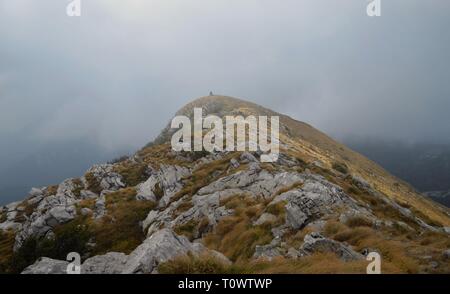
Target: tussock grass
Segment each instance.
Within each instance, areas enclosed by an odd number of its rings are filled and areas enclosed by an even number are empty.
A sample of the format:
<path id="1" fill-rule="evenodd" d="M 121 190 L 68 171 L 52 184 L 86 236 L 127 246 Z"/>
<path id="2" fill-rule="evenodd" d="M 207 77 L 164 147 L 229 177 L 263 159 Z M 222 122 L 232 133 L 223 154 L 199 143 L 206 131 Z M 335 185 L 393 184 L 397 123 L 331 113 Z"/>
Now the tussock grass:
<path id="1" fill-rule="evenodd" d="M 350 217 L 346 222 L 346 225 L 352 228 L 359 227 L 372 227 L 373 223 L 372 221 L 364 217 L 360 216 Z"/>
<path id="2" fill-rule="evenodd" d="M 364 261 L 343 262 L 333 254 L 326 254 L 318 253 L 313 255 L 296 260 L 280 258 L 276 258 L 270 261 L 260 260 L 239 262 L 229 265 L 211 256 L 205 256 L 195 257 L 191 255 L 187 256 L 181 256 L 171 261 L 161 264 L 158 269 L 159 272 L 165 274 L 280 274 L 301 273 L 305 274 L 328 273 L 365 273 L 368 262 Z"/>
<path id="3" fill-rule="evenodd" d="M 88 190 L 100 195 L 103 189 L 101 188 L 100 183 L 96 177 L 91 172 L 87 172 L 84 176 L 87 182 Z"/>
<path id="4" fill-rule="evenodd" d="M 56 195 L 58 187 L 58 185 L 50 185 L 52 186 L 48 186 L 46 190 L 46 196 L 55 195 Z"/>
<path id="5" fill-rule="evenodd" d="M 129 253 L 142 243 L 145 238 L 145 235 L 141 227 L 140 222 L 145 219 L 150 210 L 155 209 L 155 203 L 148 201 L 139 201 L 135 199 L 136 193 L 135 189 L 131 188 L 127 188 L 106 195 L 106 206 L 107 214 L 101 219 L 97 221 L 91 221 L 91 228 L 95 237 L 96 246 L 93 253 L 98 254 L 103 254 L 110 251 L 115 251 Z"/>
<path id="6" fill-rule="evenodd" d="M 13 248 L 15 239 L 15 235 L 14 232 L 10 231 L 5 232 L 5 231 L 0 230 L 0 274 L 4 274 L 11 273 L 11 261 L 13 254 Z"/>
<path id="7" fill-rule="evenodd" d="M 130 187 L 135 186 L 144 181 L 148 179 L 145 172 L 148 166 L 144 163 L 139 163 L 128 161 L 124 161 L 114 166 L 114 171 L 120 174 L 123 178 L 125 184 Z"/>
<path id="8" fill-rule="evenodd" d="M 239 196 L 228 199 L 224 205 L 230 209 L 234 209 L 235 214 L 221 220 L 212 232 L 208 234 L 204 237 L 204 242 L 207 247 L 214 249 L 223 253 L 233 261 L 249 259 L 253 255 L 256 245 L 268 244 L 272 239 L 271 228 L 270 224 L 266 224 L 259 226 L 252 225 L 252 221 L 263 212 L 263 206 L 255 200 L 248 197 Z"/>
<path id="9" fill-rule="evenodd" d="M 190 255 L 181 256 L 174 259 L 170 261 L 163 263 L 158 266 L 158 272 L 161 274 L 218 274 L 216 273 L 229 274 L 234 273 L 233 268 L 213 256 L 209 255 L 205 255 L 198 257 L 188 254 Z"/>
<path id="10" fill-rule="evenodd" d="M 355 250 L 360 252 L 366 248 L 376 249 L 382 256 L 383 267 L 385 272 L 400 273 L 417 273 L 420 269 L 419 265 L 416 259 L 408 255 L 408 244 L 404 242 L 396 240 L 387 240 L 384 235 L 368 227 L 362 226 L 350 227 L 335 221 L 330 221 L 325 225 L 324 232 L 328 237 L 340 242 L 345 242 L 352 246 Z"/>

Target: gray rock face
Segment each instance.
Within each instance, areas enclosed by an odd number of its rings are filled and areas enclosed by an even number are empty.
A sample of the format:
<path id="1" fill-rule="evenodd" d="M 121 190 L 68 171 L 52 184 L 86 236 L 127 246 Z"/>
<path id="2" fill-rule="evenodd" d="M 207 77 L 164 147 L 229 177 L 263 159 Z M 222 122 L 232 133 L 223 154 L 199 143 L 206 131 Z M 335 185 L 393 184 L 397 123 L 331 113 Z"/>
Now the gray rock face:
<path id="1" fill-rule="evenodd" d="M 6 221 L 2 223 L 0 223 L 0 230 L 6 231 L 10 230 L 17 231 L 21 229 L 22 225 L 22 224 L 17 222 L 11 221 Z"/>
<path id="2" fill-rule="evenodd" d="M 183 178 L 190 175 L 190 170 L 186 168 L 174 165 L 166 165 L 162 164 L 159 170 L 153 173 L 145 182 L 138 185 L 136 198 L 139 200 L 158 201 L 158 195 L 155 195 L 157 186 L 157 184 L 162 191 L 164 193 L 159 201 L 159 207 L 164 207 L 168 205 L 172 196 L 176 194 L 183 186 L 182 182 Z"/>
<path id="3" fill-rule="evenodd" d="M 275 257 L 281 256 L 282 254 L 280 246 L 279 248 L 280 243 L 280 239 L 278 238 L 274 238 L 271 243 L 266 245 L 257 245 L 255 249 L 255 254 L 254 252 L 253 258 L 258 259 L 265 259 L 270 261 L 271 260 Z"/>
<path id="4" fill-rule="evenodd" d="M 349 247 L 341 243 L 324 237 L 319 233 L 312 233 L 305 236 L 304 243 L 301 247 L 301 251 L 307 254 L 311 254 L 317 252 L 330 252 L 334 253 L 341 259 L 345 261 L 349 261 L 363 259 L 363 255 L 358 253 Z"/>
<path id="5" fill-rule="evenodd" d="M 186 168 L 178 166 L 166 165 L 161 165 L 160 170 L 158 173 L 158 177 L 160 182 L 161 187 L 165 195 L 160 199 L 159 207 L 163 207 L 167 206 L 170 202 L 171 197 L 176 194 L 180 190 L 183 188 L 182 179 L 190 175 L 190 170 Z"/>
<path id="6" fill-rule="evenodd" d="M 286 212 L 286 224 L 290 226 L 292 229 L 297 230 L 301 228 L 305 225 L 308 218 L 307 214 L 302 211 L 300 206 L 295 205 L 291 203 L 289 203 L 285 206 Z"/>
<path id="7" fill-rule="evenodd" d="M 258 220 L 254 222 L 254 225 L 261 225 L 267 223 L 275 222 L 277 218 L 276 217 L 275 215 L 268 213 L 263 213 L 258 219 Z"/>
<path id="8" fill-rule="evenodd" d="M 106 198 L 105 194 L 108 194 L 102 192 L 102 195 L 96 200 L 94 210 L 94 218 L 97 219 L 102 218 L 106 213 Z"/>
<path id="9" fill-rule="evenodd" d="M 271 204 L 275 204 L 281 201 L 287 202 L 286 206 L 286 223 L 293 229 L 300 229 L 312 221 L 319 219 L 324 215 L 332 212 L 341 207 L 348 209 L 353 209 L 370 214 L 363 208 L 358 206 L 354 200 L 349 196 L 339 187 L 327 181 L 322 176 L 304 174 L 305 179 L 302 187 L 285 192 L 275 197 Z"/>
<path id="10" fill-rule="evenodd" d="M 165 262 L 178 256 L 184 255 L 190 252 L 198 255 L 204 249 L 193 245 L 185 236 L 178 236 L 168 229 L 164 229 L 156 232 L 147 239 L 131 253 L 125 265 L 123 272 L 127 274 L 138 273 L 152 273 L 155 268 L 161 263 Z"/>
<path id="11" fill-rule="evenodd" d="M 80 211 L 83 216 L 85 216 L 89 215 L 93 213 L 91 209 L 85 207 L 80 210 Z"/>
<path id="12" fill-rule="evenodd" d="M 65 223 L 75 218 L 76 214 L 75 204 L 79 201 L 74 193 L 74 189 L 79 188 L 78 184 L 72 179 L 67 179 L 61 183 L 58 187 L 56 194 L 45 197 L 42 196 L 42 191 L 35 190 L 30 192 L 34 195 L 34 200 L 39 199 L 39 200 L 33 203 L 37 206 L 34 211 L 25 221 L 16 235 L 14 249 L 17 250 L 28 237 L 32 236 L 41 237 L 51 233 L 53 228 L 58 225 Z"/>
<path id="13" fill-rule="evenodd" d="M 136 199 L 139 200 L 153 201 L 157 202 L 157 199 L 155 195 L 155 190 L 156 186 L 159 182 L 159 178 L 155 175 L 153 175 L 149 177 L 150 178 L 143 183 L 142 183 L 137 186 L 137 192 Z"/>
<path id="14" fill-rule="evenodd" d="M 303 182 L 304 178 L 301 174 L 290 172 L 281 172 L 274 175 L 265 170 L 251 169 L 245 171 L 240 171 L 234 174 L 222 178 L 200 189 L 197 194 L 200 195 L 205 195 L 212 194 L 216 192 L 225 192 L 228 190 L 241 190 L 241 192 L 246 192 L 255 197 L 259 197 L 268 198 L 282 188 L 286 188 L 296 183 Z"/>
<path id="15" fill-rule="evenodd" d="M 67 272 L 67 267 L 69 264 L 67 261 L 63 261 L 51 259 L 46 257 L 42 257 L 32 265 L 31 265 L 25 269 L 22 273 L 23 274 L 66 274 Z"/>
<path id="16" fill-rule="evenodd" d="M 107 254 L 99 256 L 95 256 L 86 260 L 81 267 L 81 274 L 119 274 L 123 271 L 128 258 L 128 256 L 122 253 L 112 252 L 107 253 Z"/>
<path id="17" fill-rule="evenodd" d="M 81 265 L 81 274 L 112 274 L 151 273 L 155 273 L 159 264 L 189 253 L 196 255 L 204 254 L 212 256 L 226 264 L 231 263 L 224 255 L 216 251 L 208 249 L 199 243 L 191 243 L 186 237 L 177 235 L 171 230 L 165 229 L 156 232 L 148 238 L 128 256 L 122 253 L 112 252 L 99 256 L 95 256 L 88 259 Z M 44 257 L 25 269 L 21 274 L 65 274 L 69 263 L 65 261 L 56 260 Z"/>
<path id="18" fill-rule="evenodd" d="M 115 167 L 111 164 L 103 164 L 99 165 L 95 165 L 88 170 L 87 172 L 92 174 L 97 180 L 100 184 L 102 190 L 116 191 L 127 186 L 123 183 L 123 179 L 121 175 L 113 171 Z"/>

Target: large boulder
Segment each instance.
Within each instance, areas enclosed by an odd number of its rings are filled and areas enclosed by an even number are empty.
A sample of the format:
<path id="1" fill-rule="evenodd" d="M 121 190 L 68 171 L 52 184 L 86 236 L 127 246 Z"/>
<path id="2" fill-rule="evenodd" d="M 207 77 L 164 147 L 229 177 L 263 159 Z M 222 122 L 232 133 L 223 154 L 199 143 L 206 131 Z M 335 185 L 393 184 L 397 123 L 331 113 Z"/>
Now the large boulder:
<path id="1" fill-rule="evenodd" d="M 104 255 L 95 256 L 88 259 L 82 264 L 81 269 L 81 274 L 119 274 L 123 271 L 128 258 L 127 254 L 114 252 L 110 252 Z"/>
<path id="2" fill-rule="evenodd" d="M 67 272 L 67 266 L 70 264 L 66 261 L 57 260 L 45 257 L 41 257 L 43 258 L 38 259 L 35 263 L 29 266 L 23 271 L 22 270 L 22 274 L 66 274 Z"/>
<path id="3" fill-rule="evenodd" d="M 153 273 L 159 264 L 175 258 L 175 257 L 184 255 L 190 252 L 194 254 L 199 254 L 206 250 L 201 244 L 192 243 L 185 237 L 176 235 L 172 230 L 166 229 L 162 229 L 162 230 L 155 232 L 131 253 L 124 267 L 123 273 L 129 274 L 136 273 Z"/>

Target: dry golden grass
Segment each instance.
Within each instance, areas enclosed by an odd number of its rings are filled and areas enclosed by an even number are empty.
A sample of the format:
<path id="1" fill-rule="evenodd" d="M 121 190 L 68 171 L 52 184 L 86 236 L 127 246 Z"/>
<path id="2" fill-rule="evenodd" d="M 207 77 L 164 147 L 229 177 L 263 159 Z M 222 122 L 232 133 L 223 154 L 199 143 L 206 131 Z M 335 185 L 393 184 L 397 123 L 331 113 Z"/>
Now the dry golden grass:
<path id="1" fill-rule="evenodd" d="M 88 186 L 87 189 L 97 194 L 100 194 L 103 189 L 101 188 L 100 183 L 97 179 L 92 173 L 88 172 L 89 173 L 86 173 L 84 177 L 85 177 Z"/>
<path id="2" fill-rule="evenodd" d="M 295 260 L 290 260 L 282 258 L 276 258 L 270 261 L 261 260 L 245 261 L 240 261 L 229 265 L 211 256 L 203 256 L 197 257 L 191 256 L 181 256 L 171 261 L 161 264 L 158 268 L 159 272 L 165 274 L 290 274 L 294 273 L 311 274 L 315 274 L 320 273 L 324 274 L 347 273 L 365 273 L 368 262 L 364 261 L 344 262 L 340 260 L 333 254 L 314 254 L 310 256 Z"/>
<path id="3" fill-rule="evenodd" d="M 146 217 L 149 211 L 155 208 L 155 203 L 148 201 L 139 201 L 135 199 L 136 191 L 132 188 L 127 188 L 106 195 L 106 206 L 107 214 L 101 219 L 97 221 L 90 220 L 90 228 L 95 238 L 96 246 L 93 253 L 98 254 L 103 254 L 107 252 L 114 251 L 129 253 L 142 243 L 145 238 L 140 222 Z"/>
<path id="4" fill-rule="evenodd" d="M 329 237 L 340 242 L 346 242 L 352 246 L 355 250 L 360 251 L 366 248 L 376 249 L 382 256 L 383 267 L 385 272 L 388 271 L 394 273 L 416 273 L 421 270 L 416 256 L 408 255 L 408 247 L 412 246 L 411 242 L 406 242 L 402 240 L 387 239 L 386 236 L 389 235 L 364 226 L 349 227 L 341 223 L 334 221 L 329 221 L 324 228 L 324 233 Z"/>
<path id="5" fill-rule="evenodd" d="M 13 255 L 13 249 L 15 238 L 15 234 L 11 231 L 4 231 L 0 230 L 0 274 L 10 273 L 9 272 L 11 259 Z"/>
<path id="6" fill-rule="evenodd" d="M 58 187 L 58 185 L 50 185 L 52 186 L 48 186 L 46 190 L 46 196 L 55 195 L 56 195 Z"/>
<path id="7" fill-rule="evenodd" d="M 123 161 L 114 166 L 114 171 L 120 174 L 124 178 L 124 183 L 128 186 L 135 186 L 144 181 L 148 179 L 146 175 L 145 172 L 147 168 L 147 164 L 143 163 L 139 163 L 128 161 Z"/>
<path id="8" fill-rule="evenodd" d="M 357 216 L 349 218 L 346 222 L 346 225 L 350 227 L 350 228 L 361 227 L 372 227 L 373 223 L 372 221 L 364 217 L 358 216 Z"/>
<path id="9" fill-rule="evenodd" d="M 255 200 L 244 196 L 236 196 L 224 203 L 227 208 L 235 210 L 235 215 L 222 219 L 212 232 L 208 234 L 204 237 L 204 242 L 207 247 L 217 250 L 223 253 L 233 261 L 241 260 L 245 260 L 249 258 L 253 255 L 256 245 L 268 244 L 273 239 L 270 229 L 270 224 L 266 224 L 261 226 L 256 226 L 252 225 L 252 221 L 261 214 L 263 210 L 263 206 Z"/>

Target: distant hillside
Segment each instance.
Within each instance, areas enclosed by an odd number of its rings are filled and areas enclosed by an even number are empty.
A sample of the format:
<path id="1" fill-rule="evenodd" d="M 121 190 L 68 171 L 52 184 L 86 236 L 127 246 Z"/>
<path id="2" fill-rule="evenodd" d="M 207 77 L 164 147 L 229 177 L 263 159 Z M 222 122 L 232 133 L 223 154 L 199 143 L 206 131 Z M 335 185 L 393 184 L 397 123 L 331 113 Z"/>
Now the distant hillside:
<path id="1" fill-rule="evenodd" d="M 448 207 L 450 206 L 450 145 L 426 144 L 427 143 L 415 144 L 408 144 L 397 142 L 390 142 L 374 140 L 362 140 L 352 139 L 344 141 L 348 146 L 366 156 L 382 166 L 394 175 L 404 180 L 412 185 L 418 190 L 423 192 L 434 200 Z"/>

